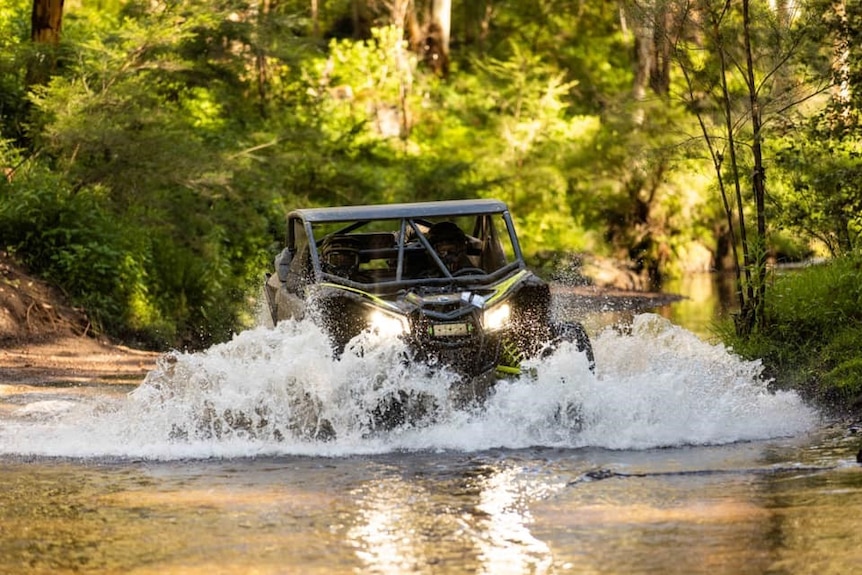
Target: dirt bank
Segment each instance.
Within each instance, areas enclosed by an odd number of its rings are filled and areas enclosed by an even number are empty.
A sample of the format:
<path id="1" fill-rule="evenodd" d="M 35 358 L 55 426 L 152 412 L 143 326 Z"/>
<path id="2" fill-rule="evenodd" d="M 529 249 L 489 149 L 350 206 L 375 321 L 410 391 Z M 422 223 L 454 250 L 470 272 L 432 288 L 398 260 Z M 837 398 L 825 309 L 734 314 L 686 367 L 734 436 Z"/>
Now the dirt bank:
<path id="1" fill-rule="evenodd" d="M 94 337 L 91 324 L 84 311 L 68 305 L 63 294 L 45 282 L 30 275 L 5 252 L 0 252 L 0 384 L 51 384 L 138 383 L 153 368 L 158 354 L 131 349 L 102 337 Z"/>

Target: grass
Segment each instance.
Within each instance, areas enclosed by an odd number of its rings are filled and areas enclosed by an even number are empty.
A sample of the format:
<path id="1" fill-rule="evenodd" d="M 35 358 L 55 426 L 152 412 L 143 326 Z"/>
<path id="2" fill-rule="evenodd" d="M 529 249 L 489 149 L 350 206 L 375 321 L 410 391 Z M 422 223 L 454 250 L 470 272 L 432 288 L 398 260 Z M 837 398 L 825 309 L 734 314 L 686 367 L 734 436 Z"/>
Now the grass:
<path id="1" fill-rule="evenodd" d="M 820 265 L 777 276 L 766 295 L 766 327 L 745 338 L 739 338 L 728 324 L 719 333 L 724 342 L 744 357 L 762 359 L 767 375 L 774 378 L 776 387 L 795 389 L 808 399 L 839 413 L 862 414 L 862 253 L 857 252 Z"/>

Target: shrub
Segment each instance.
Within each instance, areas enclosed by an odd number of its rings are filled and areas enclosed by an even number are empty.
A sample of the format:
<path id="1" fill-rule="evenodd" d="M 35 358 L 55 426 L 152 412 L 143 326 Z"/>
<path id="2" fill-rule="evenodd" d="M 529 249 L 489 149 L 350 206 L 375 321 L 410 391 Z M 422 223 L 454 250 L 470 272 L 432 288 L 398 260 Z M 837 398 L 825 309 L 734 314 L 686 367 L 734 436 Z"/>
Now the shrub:
<path id="1" fill-rule="evenodd" d="M 100 187 L 69 188 L 60 178 L 37 165 L 16 173 L 13 181 L 0 184 L 0 244 L 19 256 L 31 270 L 62 288 L 71 298 L 73 303 L 87 309 L 97 328 L 114 331 L 145 322 L 131 314 L 152 315 L 151 304 L 146 297 L 147 291 L 144 285 L 144 259 L 136 238 L 143 236 L 106 210 Z"/>
<path id="2" fill-rule="evenodd" d="M 719 330 L 722 339 L 744 357 L 762 359 L 768 375 L 776 379 L 776 385 L 800 389 L 804 394 L 826 405 L 842 410 L 857 404 L 862 393 L 862 283 L 862 254 L 856 252 L 820 265 L 778 275 L 766 297 L 767 327 L 743 339 L 736 336 L 732 328 L 725 326 Z"/>

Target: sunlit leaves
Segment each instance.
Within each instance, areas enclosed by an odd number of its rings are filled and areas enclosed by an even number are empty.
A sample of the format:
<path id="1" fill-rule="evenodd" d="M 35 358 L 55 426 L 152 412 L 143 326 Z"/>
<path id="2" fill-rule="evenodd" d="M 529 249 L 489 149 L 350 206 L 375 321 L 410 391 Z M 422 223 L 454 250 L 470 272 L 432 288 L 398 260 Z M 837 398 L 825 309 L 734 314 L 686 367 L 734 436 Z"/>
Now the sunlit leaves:
<path id="1" fill-rule="evenodd" d="M 811 131 L 812 138 L 787 138 L 776 160 L 782 170 L 777 178 L 780 184 L 773 195 L 776 220 L 786 227 L 797 230 L 821 242 L 834 256 L 862 247 L 862 144 L 855 138 L 840 139 L 823 137 L 822 133 Z"/>
<path id="2" fill-rule="evenodd" d="M 745 78 L 740 73 L 739 14 L 735 4 L 673 2 L 660 3 L 680 26 L 670 53 L 669 97 L 633 97 L 635 40 L 633 12 L 605 2 L 544 0 L 454 3 L 452 71 L 445 79 L 431 74 L 404 42 L 404 30 L 376 21 L 370 37 L 356 39 L 351 1 L 320 2 L 320 33 L 313 36 L 308 2 L 248 2 L 237 0 L 141 0 L 67 4 L 61 63 L 52 80 L 25 97 L 19 44 L 27 38 L 28 0 L 15 0 L 0 7 L 0 126 L 35 164 L 52 169 L 69 189 L 98 190 L 98 210 L 146 241 L 112 245 L 109 233 L 98 236 L 108 244 L 70 249 L 63 262 L 68 267 L 90 261 L 84 256 L 125 250 L 142 272 L 129 273 L 136 329 L 153 325 L 182 339 L 200 332 L 199 325 L 216 326 L 221 338 L 242 315 L 236 292 L 259 278 L 283 234 L 283 212 L 301 205 L 326 205 L 494 196 L 510 201 L 528 251 L 614 248 L 624 254 L 648 235 L 656 240 L 654 252 L 672 253 L 677 246 L 715 232 L 717 211 L 704 202 L 712 188 L 694 121 L 700 113 L 712 135 L 721 124 L 719 46 L 727 46 L 729 90 L 737 134 L 747 139 Z M 757 2 L 757 65 L 766 71 L 795 47 L 807 56 L 786 63 L 787 74 L 758 74 L 767 112 L 781 112 L 763 131 L 767 137 L 798 122 L 784 107 L 798 93 L 796 77 L 811 78 L 823 63 L 823 46 L 796 28 L 781 36 L 765 2 Z M 825 166 L 837 174 L 840 169 L 824 154 L 822 174 L 794 159 L 799 192 L 818 185 L 842 199 Z M 794 195 L 775 190 L 775 199 L 794 200 Z M 848 218 L 846 229 L 857 230 L 858 219 Z M 22 137 L 26 117 L 30 138 Z"/>

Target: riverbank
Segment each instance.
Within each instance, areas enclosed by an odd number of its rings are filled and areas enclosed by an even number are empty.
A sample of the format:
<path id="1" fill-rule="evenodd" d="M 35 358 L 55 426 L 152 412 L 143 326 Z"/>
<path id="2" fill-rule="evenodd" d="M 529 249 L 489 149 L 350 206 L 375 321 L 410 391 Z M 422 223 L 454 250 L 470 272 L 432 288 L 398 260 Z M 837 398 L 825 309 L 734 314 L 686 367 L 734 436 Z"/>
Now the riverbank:
<path id="1" fill-rule="evenodd" d="M 98 385 L 115 384 L 132 385 L 140 383 L 149 371 L 155 368 L 158 353 L 133 349 L 126 346 L 103 342 L 84 336 L 63 336 L 45 341 L 19 342 L 16 346 L 0 348 L 0 384 L 17 385 Z"/>
<path id="2" fill-rule="evenodd" d="M 0 383 L 15 385 L 75 385 L 115 383 L 132 384 L 142 381 L 147 372 L 154 368 L 158 353 L 133 349 L 95 334 L 85 311 L 69 305 L 61 292 L 44 281 L 30 275 L 7 254 L 0 251 Z"/>

